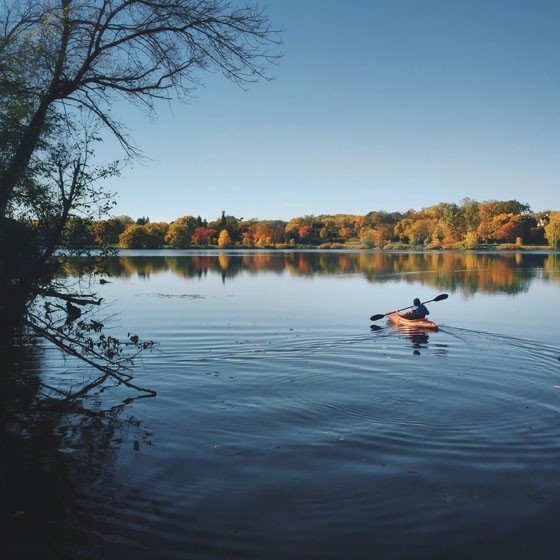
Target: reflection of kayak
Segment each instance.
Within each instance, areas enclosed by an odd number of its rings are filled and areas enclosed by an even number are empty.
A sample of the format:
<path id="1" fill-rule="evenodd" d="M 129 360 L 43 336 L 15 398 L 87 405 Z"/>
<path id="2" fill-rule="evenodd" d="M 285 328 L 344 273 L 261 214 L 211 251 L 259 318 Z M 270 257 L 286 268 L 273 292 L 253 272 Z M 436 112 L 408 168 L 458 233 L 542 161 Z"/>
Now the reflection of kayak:
<path id="1" fill-rule="evenodd" d="M 438 324 L 428 320 L 427 318 L 421 319 L 409 319 L 404 317 L 398 313 L 392 313 L 388 315 L 390 320 L 393 325 L 408 327 L 417 327 L 425 329 L 438 330 Z"/>

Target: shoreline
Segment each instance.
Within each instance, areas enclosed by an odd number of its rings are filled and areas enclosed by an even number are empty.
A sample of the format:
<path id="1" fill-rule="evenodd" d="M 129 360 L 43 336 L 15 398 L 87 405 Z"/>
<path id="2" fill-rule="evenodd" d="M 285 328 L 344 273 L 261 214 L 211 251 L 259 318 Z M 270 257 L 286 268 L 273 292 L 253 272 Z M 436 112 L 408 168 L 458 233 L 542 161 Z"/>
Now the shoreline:
<path id="1" fill-rule="evenodd" d="M 519 247 L 513 246 L 504 247 L 496 246 L 481 246 L 473 248 L 448 248 L 444 249 L 438 248 L 404 247 L 392 248 L 371 248 L 360 246 L 338 246 L 334 247 L 297 245 L 293 246 L 277 246 L 255 247 L 240 246 L 220 247 L 212 245 L 192 246 L 181 248 L 167 246 L 155 248 L 125 248 L 116 246 L 109 249 L 122 253 L 142 251 L 159 252 L 167 251 L 178 252 L 184 251 L 195 252 L 213 251 L 218 252 L 330 252 L 334 251 L 339 252 L 392 253 L 442 254 L 463 253 L 482 253 L 493 254 L 526 253 L 560 254 L 560 250 L 542 246 L 523 246 Z M 85 250 L 100 250 L 97 246 Z"/>

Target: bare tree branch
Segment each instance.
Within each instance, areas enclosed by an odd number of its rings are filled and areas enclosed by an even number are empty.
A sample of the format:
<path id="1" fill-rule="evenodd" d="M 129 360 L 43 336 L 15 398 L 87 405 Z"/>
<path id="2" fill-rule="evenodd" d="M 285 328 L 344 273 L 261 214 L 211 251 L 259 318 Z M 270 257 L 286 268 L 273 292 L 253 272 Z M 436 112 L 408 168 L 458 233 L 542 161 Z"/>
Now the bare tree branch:
<path id="1" fill-rule="evenodd" d="M 65 394 L 68 398 L 74 399 L 85 395 L 94 388 L 105 382 L 108 378 L 112 378 L 120 384 L 139 392 L 143 393 L 147 396 L 157 396 L 156 392 L 150 389 L 139 386 L 131 381 L 132 377 L 123 373 L 121 366 L 116 362 L 106 358 L 104 365 L 99 354 L 88 348 L 77 338 L 73 338 L 68 335 L 60 336 L 60 330 L 53 327 L 36 315 L 30 314 L 26 322 L 27 326 L 35 333 L 48 340 L 67 354 L 75 357 L 101 372 L 103 375 L 82 387 L 79 391 Z M 134 356 L 126 358 L 129 362 Z M 88 351 L 92 357 L 88 357 Z"/>
<path id="2" fill-rule="evenodd" d="M 110 107 L 117 94 L 154 112 L 156 99 L 171 99 L 174 93 L 179 99 L 188 99 L 202 72 L 219 72 L 240 86 L 259 79 L 269 79 L 265 70 L 279 58 L 274 50 L 280 43 L 279 31 L 272 29 L 263 11 L 252 4 L 236 5 L 223 0 L 23 0 L 0 8 L 0 89 L 28 96 L 32 111 L 12 157 L 0 172 L 0 217 L 4 216 L 16 184 L 20 181 L 38 144 L 49 112 L 61 102 L 70 100 L 77 106 L 91 112 L 118 140 L 129 156 L 139 156 L 139 150 L 133 145 L 120 124 L 110 116 Z M 33 52 L 33 64 L 18 64 L 23 52 L 28 59 Z"/>

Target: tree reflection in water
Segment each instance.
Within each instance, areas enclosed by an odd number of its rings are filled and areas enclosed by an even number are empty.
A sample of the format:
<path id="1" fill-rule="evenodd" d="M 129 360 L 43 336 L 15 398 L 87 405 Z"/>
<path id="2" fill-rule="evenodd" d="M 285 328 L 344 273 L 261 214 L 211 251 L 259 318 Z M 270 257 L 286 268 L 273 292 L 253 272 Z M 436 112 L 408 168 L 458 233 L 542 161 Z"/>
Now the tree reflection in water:
<path id="1" fill-rule="evenodd" d="M 96 524 L 114 489 L 111 476 L 120 441 L 130 438 L 139 427 L 133 418 L 124 419 L 126 408 L 119 407 L 103 411 L 99 402 L 89 402 L 87 409 L 79 403 L 65 403 L 55 402 L 43 397 L 40 379 L 43 348 L 30 342 L 3 349 L 0 367 L 0 444 L 2 459 L 0 463 L 1 521 L 2 550 L 9 553 L 6 558 L 30 559 L 35 558 L 74 558 L 77 551 L 87 550 L 88 542 L 95 543 Z"/>
<path id="2" fill-rule="evenodd" d="M 116 487 L 111 475 L 121 444 L 134 439 L 135 446 L 142 440 L 140 427 L 134 418 L 126 418 L 126 407 L 101 412 L 101 401 L 89 400 L 85 405 L 75 404 L 56 405 L 42 398 L 41 377 L 43 348 L 32 344 L 23 344 L 0 351 L 0 445 L 2 457 L 0 464 L 2 549 L 9 551 L 8 558 L 73 558 L 75 549 L 88 550 L 88 542 L 93 549 L 102 530 L 100 519 L 111 517 L 110 497 Z M 241 274 L 256 274 L 261 271 L 298 276 L 331 275 L 362 275 L 372 283 L 421 281 L 443 292 L 458 291 L 468 295 L 478 292 L 515 294 L 527 290 L 533 278 L 556 283 L 560 281 L 560 258 L 559 254 L 399 253 L 354 253 L 278 251 L 274 252 L 233 252 L 193 253 L 184 255 L 169 252 L 147 255 L 108 258 L 109 273 L 116 277 L 142 276 L 147 277 L 172 271 L 174 275 L 188 279 L 216 273 L 225 281 Z M 447 353 L 446 345 L 434 343 L 427 332 L 402 332 L 402 338 L 414 354 L 421 355 L 426 348 L 441 353 Z M 68 262 L 64 273 L 72 277 L 79 270 L 80 260 Z"/>
<path id="3" fill-rule="evenodd" d="M 515 294 L 526 291 L 532 280 L 538 277 L 547 281 L 560 282 L 560 253 L 479 253 L 475 252 L 449 253 L 442 252 L 422 253 L 269 251 L 191 252 L 180 254 L 170 251 L 151 252 L 123 252 L 121 256 L 108 259 L 108 269 L 110 274 L 117 277 L 147 277 L 171 271 L 178 277 L 195 278 L 210 274 L 219 274 L 224 281 L 244 273 L 253 274 L 262 271 L 281 273 L 287 272 L 295 276 L 362 274 L 372 283 L 382 283 L 393 282 L 397 279 L 403 282 L 413 283 L 419 279 L 441 291 L 456 292 L 471 295 L 478 292 Z M 81 262 L 77 259 L 68 264 L 65 274 L 77 276 Z"/>

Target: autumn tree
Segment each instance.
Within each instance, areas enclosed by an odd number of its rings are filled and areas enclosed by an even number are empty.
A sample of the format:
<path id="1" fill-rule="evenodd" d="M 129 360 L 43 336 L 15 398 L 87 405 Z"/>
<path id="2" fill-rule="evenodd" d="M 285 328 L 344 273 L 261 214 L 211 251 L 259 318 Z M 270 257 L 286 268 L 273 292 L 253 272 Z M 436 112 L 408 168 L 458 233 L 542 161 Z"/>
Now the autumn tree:
<path id="1" fill-rule="evenodd" d="M 170 225 L 165 237 L 165 243 L 171 247 L 180 249 L 188 247 L 190 242 L 190 235 L 188 227 L 184 223 L 177 221 Z"/>
<path id="2" fill-rule="evenodd" d="M 95 243 L 98 245 L 115 245 L 119 243 L 119 236 L 123 233 L 127 226 L 132 223 L 132 219 L 128 217 L 117 217 L 104 220 L 100 220 L 93 223 L 92 228 L 92 232 L 94 236 Z"/>
<path id="3" fill-rule="evenodd" d="M 496 229 L 496 233 L 495 234 L 496 240 L 500 242 L 511 243 L 515 242 L 517 238 L 520 238 L 523 232 L 521 226 L 517 224 L 512 221 L 508 221 Z"/>
<path id="4" fill-rule="evenodd" d="M 240 240 L 242 245 L 252 247 L 254 244 L 253 234 L 254 234 L 256 224 L 256 220 L 239 220 L 238 226 L 241 238 Z"/>
<path id="5" fill-rule="evenodd" d="M 433 220 L 425 219 L 419 219 L 414 222 L 406 232 L 411 244 L 416 245 L 427 244 L 431 239 L 432 233 L 435 225 Z"/>
<path id="6" fill-rule="evenodd" d="M 523 214 L 518 214 L 513 216 L 511 220 L 512 223 L 519 227 L 520 231 L 519 236 L 522 237 L 523 241 L 527 243 L 537 243 L 540 236 L 538 229 L 538 222 L 537 217 L 533 214 L 525 213 Z"/>
<path id="7" fill-rule="evenodd" d="M 385 211 L 380 210 L 378 211 L 372 211 L 368 213 L 363 217 L 362 226 L 365 227 L 370 227 L 373 229 L 377 228 L 379 225 L 386 224 L 393 225 L 401 219 L 402 215 L 398 212 L 394 212 L 390 213 Z"/>
<path id="8" fill-rule="evenodd" d="M 339 228 L 338 233 L 339 238 L 344 241 L 351 239 L 353 235 L 352 229 L 347 226 L 343 226 Z"/>
<path id="9" fill-rule="evenodd" d="M 286 222 L 275 220 L 265 220 L 257 223 L 253 235 L 255 246 L 263 247 L 283 242 L 285 239 L 285 232 Z"/>
<path id="10" fill-rule="evenodd" d="M 462 200 L 460 204 L 463 213 L 464 221 L 466 228 L 467 232 L 475 232 L 480 224 L 480 218 L 479 203 L 475 200 L 471 199 L 467 197 Z M 472 242 L 472 235 L 471 240 Z"/>
<path id="11" fill-rule="evenodd" d="M 145 248 L 153 249 L 160 248 L 164 245 L 166 236 L 168 232 L 169 226 L 167 223 L 161 222 L 155 223 L 150 223 L 144 226 L 146 231 L 147 236 Z"/>
<path id="12" fill-rule="evenodd" d="M 464 207 L 451 203 L 440 203 L 427 209 L 427 213 L 437 221 L 434 225 L 434 233 L 437 232 L 437 236 L 432 235 L 432 238 L 437 237 L 443 245 L 450 245 L 459 241 L 466 235 L 467 228 L 464 211 Z"/>
<path id="13" fill-rule="evenodd" d="M 376 247 L 382 248 L 388 243 L 392 240 L 393 234 L 394 229 L 392 224 L 387 223 L 385 224 L 380 224 L 373 232 L 373 237 Z"/>
<path id="14" fill-rule="evenodd" d="M 313 231 L 313 227 L 315 220 L 313 216 L 305 216 L 292 219 L 285 225 L 285 233 L 287 241 L 292 240 L 298 243 L 306 243 L 310 242 Z"/>
<path id="15" fill-rule="evenodd" d="M 408 217 L 404 217 L 395 224 L 394 231 L 394 235 L 403 243 L 408 243 L 410 240 L 409 236 L 410 234 L 410 229 L 414 223 L 414 219 Z"/>
<path id="16" fill-rule="evenodd" d="M 221 248 L 226 248 L 230 246 L 232 244 L 230 236 L 227 229 L 223 229 L 220 233 L 219 235 L 218 242 L 218 246 Z"/>
<path id="17" fill-rule="evenodd" d="M 550 214 L 548 223 L 544 227 L 546 235 L 549 245 L 552 249 L 560 249 L 560 212 L 554 212 Z"/>
<path id="18" fill-rule="evenodd" d="M 217 233 L 216 230 L 203 226 L 196 228 L 193 233 L 191 238 L 191 242 L 195 245 L 204 245 L 211 244 L 215 241 Z"/>
<path id="19" fill-rule="evenodd" d="M 200 217 L 196 218 L 192 216 L 186 215 L 188 216 L 183 216 L 175 220 L 172 224 L 181 224 L 185 226 L 190 234 L 194 233 L 195 228 L 202 225 L 202 220 Z"/>
<path id="20" fill-rule="evenodd" d="M 334 241 L 338 240 L 339 234 L 339 227 L 338 227 L 335 219 L 331 217 L 326 217 L 322 220 L 323 222 L 323 226 L 319 232 L 320 239 L 326 241 Z"/>
<path id="21" fill-rule="evenodd" d="M 119 238 L 119 243 L 123 248 L 148 249 L 156 249 L 163 246 L 169 228 L 168 224 L 162 223 L 151 223 L 144 225 L 134 224 L 128 227 Z"/>
<path id="22" fill-rule="evenodd" d="M 372 248 L 376 246 L 375 230 L 370 227 L 366 227 L 361 229 L 359 240 L 362 245 L 367 248 Z"/>
<path id="23" fill-rule="evenodd" d="M 119 237 L 119 245 L 124 248 L 137 249 L 146 248 L 148 235 L 145 226 L 134 224 L 126 229 Z"/>
<path id="24" fill-rule="evenodd" d="M 501 215 L 515 215 L 528 213 L 530 209 L 529 205 L 521 203 L 516 200 L 502 201 L 490 200 L 479 203 L 479 213 L 480 225 L 487 225 L 493 221 L 496 216 Z"/>
<path id="25" fill-rule="evenodd" d="M 479 242 L 478 234 L 474 231 L 473 230 L 469 230 L 466 234 L 464 238 L 463 243 L 464 248 L 469 249 L 475 249 Z"/>
<path id="26" fill-rule="evenodd" d="M 208 223 L 208 227 L 217 231 L 227 230 L 231 240 L 234 241 L 241 241 L 242 232 L 239 223 L 243 219 L 239 220 L 235 217 L 231 215 L 226 215 L 225 211 L 223 211 L 221 217 L 215 220 Z"/>
<path id="27" fill-rule="evenodd" d="M 246 247 L 253 247 L 254 243 L 253 232 L 249 230 L 247 230 L 243 232 L 242 237 L 242 245 Z"/>

